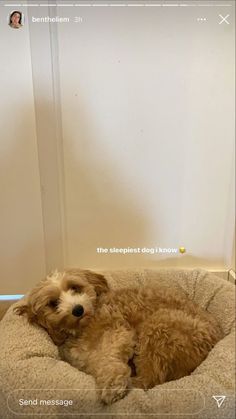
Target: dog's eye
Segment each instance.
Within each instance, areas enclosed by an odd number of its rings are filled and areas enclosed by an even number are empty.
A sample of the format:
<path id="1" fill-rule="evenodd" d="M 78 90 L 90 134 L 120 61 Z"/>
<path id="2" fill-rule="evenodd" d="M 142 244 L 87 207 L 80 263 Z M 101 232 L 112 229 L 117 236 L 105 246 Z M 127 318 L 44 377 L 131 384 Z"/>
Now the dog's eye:
<path id="1" fill-rule="evenodd" d="M 49 301 L 48 305 L 52 308 L 56 308 L 58 305 L 58 300 L 52 300 L 50 301 Z"/>
<path id="2" fill-rule="evenodd" d="M 81 287 L 77 285 L 72 285 L 70 288 L 72 291 L 77 293 L 81 292 Z"/>

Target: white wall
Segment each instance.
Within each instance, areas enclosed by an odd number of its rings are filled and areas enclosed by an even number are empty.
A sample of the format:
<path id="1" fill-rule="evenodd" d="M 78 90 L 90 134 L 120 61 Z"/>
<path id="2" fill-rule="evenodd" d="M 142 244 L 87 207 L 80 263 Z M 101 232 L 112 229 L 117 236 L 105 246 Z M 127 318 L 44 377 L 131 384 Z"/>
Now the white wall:
<path id="1" fill-rule="evenodd" d="M 1 200 L 0 211 L 1 236 L 0 243 L 0 293 L 19 293 L 27 291 L 33 284 L 45 275 L 45 259 L 40 187 L 34 106 L 31 58 L 28 28 L 16 30 L 10 28 L 7 24 L 8 9 L 0 4 L 0 49 L 1 53 L 0 76 L 1 91 L 0 110 L 0 191 Z"/>
<path id="2" fill-rule="evenodd" d="M 178 16 L 175 8 L 107 8 L 103 7 L 53 8 L 28 7 L 25 27 L 20 30 L 11 30 L 6 23 L 6 16 L 11 9 L 2 5 L 0 14 L 1 82 L 1 140 L 0 144 L 1 232 L 1 248 L 0 255 L 1 277 L 0 293 L 24 292 L 51 269 L 65 265 L 98 268 L 170 266 L 201 267 L 218 270 L 231 268 L 234 224 L 234 25 L 218 25 L 218 16 L 213 9 L 203 8 L 209 24 L 199 27 L 195 8 L 184 8 Z M 96 253 L 97 247 L 114 247 L 123 248 L 186 247 L 188 253 L 168 255 L 161 254 L 111 255 Z M 29 24 L 31 16 L 50 15 L 71 16 L 71 24 Z M 74 15 L 84 18 L 82 24 L 74 23 Z"/>
<path id="3" fill-rule="evenodd" d="M 234 173 L 232 159 L 234 148 L 234 29 L 231 19 L 231 25 L 218 25 L 218 13 L 212 8 L 203 8 L 209 22 L 203 27 L 197 21 L 198 12 L 193 8 L 187 8 L 95 7 L 81 7 L 76 10 L 62 7 L 56 10 L 59 16 L 80 16 L 84 22 L 58 25 L 59 58 L 65 177 L 65 215 L 67 238 L 67 265 L 102 267 L 170 266 L 205 267 L 211 269 L 226 269 L 230 268 L 234 225 Z M 186 255 L 101 255 L 96 253 L 96 247 L 164 247 L 177 248 L 182 245 L 187 249 Z"/>

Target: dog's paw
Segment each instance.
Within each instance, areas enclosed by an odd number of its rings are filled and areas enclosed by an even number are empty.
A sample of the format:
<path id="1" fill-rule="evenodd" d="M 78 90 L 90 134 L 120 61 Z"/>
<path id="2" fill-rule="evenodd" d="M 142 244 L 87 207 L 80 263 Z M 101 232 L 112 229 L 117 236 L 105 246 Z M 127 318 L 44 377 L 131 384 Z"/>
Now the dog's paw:
<path id="1" fill-rule="evenodd" d="M 120 377 L 118 381 L 116 376 L 113 381 L 112 378 L 109 383 L 106 383 L 106 387 L 102 388 L 101 387 L 97 389 L 98 396 L 101 401 L 106 404 L 111 404 L 124 397 L 127 393 L 130 386 L 130 379 L 129 379 L 125 377 L 121 378 Z"/>
<path id="2" fill-rule="evenodd" d="M 135 388 L 146 390 L 147 390 L 147 387 L 144 382 L 140 377 L 131 377 L 132 386 Z"/>

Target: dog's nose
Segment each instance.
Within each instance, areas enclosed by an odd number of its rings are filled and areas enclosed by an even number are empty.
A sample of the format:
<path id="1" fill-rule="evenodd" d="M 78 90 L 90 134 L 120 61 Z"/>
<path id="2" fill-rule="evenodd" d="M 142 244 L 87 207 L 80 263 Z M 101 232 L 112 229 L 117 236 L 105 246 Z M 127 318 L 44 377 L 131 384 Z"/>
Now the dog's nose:
<path id="1" fill-rule="evenodd" d="M 84 310 L 83 306 L 79 305 L 75 305 L 77 306 L 74 306 L 72 310 L 72 314 L 77 317 L 83 316 L 82 315 L 84 312 Z"/>

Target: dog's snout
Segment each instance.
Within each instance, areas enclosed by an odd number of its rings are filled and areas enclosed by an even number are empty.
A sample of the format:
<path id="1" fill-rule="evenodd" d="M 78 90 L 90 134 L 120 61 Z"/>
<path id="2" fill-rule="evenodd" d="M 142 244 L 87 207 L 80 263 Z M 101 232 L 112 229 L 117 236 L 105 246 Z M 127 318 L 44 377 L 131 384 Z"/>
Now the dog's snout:
<path id="1" fill-rule="evenodd" d="M 83 315 L 84 311 L 84 310 L 83 306 L 79 305 L 77 305 L 73 307 L 72 314 L 77 317 L 79 317 Z"/>

